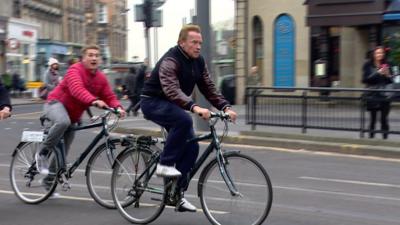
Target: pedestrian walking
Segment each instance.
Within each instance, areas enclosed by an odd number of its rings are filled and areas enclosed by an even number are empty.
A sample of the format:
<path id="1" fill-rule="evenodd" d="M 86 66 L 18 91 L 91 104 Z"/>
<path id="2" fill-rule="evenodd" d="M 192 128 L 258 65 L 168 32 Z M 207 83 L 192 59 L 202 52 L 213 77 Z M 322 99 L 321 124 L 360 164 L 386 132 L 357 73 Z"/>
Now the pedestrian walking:
<path id="1" fill-rule="evenodd" d="M 138 80 L 138 75 L 136 72 L 136 68 L 134 67 L 129 67 L 129 72 L 126 77 L 124 81 L 123 90 L 125 99 L 129 99 L 130 103 L 129 107 L 126 109 L 127 115 L 128 116 L 129 116 L 131 111 L 132 111 L 133 116 L 137 116 L 137 111 L 133 111 L 134 106 L 139 102 L 140 98 L 140 93 L 138 90 L 137 84 Z"/>
<path id="2" fill-rule="evenodd" d="M 61 79 L 60 75 L 59 74 L 59 63 L 57 59 L 53 58 L 49 58 L 48 65 L 49 68 L 48 69 L 45 74 L 44 80 L 45 84 L 40 88 L 39 92 L 40 98 L 45 99 L 47 99 L 48 94 L 58 85 Z"/>
<path id="3" fill-rule="evenodd" d="M 140 67 L 137 74 L 136 83 L 136 93 L 137 93 L 139 97 L 139 101 L 134 106 L 132 109 L 134 115 L 137 115 L 140 108 L 140 103 L 139 105 L 140 97 L 144 84 L 145 80 L 147 80 L 150 76 L 151 72 L 149 68 L 149 62 L 147 58 L 145 58 L 142 65 Z"/>

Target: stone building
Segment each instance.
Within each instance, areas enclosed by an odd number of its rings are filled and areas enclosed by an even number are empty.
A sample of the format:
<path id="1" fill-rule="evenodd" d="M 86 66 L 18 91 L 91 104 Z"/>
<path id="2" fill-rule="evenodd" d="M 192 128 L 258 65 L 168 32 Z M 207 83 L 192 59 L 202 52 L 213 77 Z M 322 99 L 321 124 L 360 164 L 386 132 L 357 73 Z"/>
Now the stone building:
<path id="1" fill-rule="evenodd" d="M 263 86 L 284 87 L 362 87 L 361 78 L 361 68 L 366 59 L 367 52 L 377 45 L 384 45 L 388 50 L 387 55 L 396 67 L 400 67 L 400 0 L 328 0 L 306 0 L 302 1 L 284 0 L 279 1 L 265 0 L 236 0 L 236 59 L 237 93 L 238 99 L 243 99 L 246 80 L 250 68 L 255 65 L 259 67 L 262 82 Z"/>
<path id="2" fill-rule="evenodd" d="M 96 1 L 86 0 L 85 5 L 85 12 L 87 24 L 86 34 L 87 38 L 86 43 L 97 43 L 102 49 L 103 57 L 106 63 L 112 63 L 125 62 L 126 58 L 127 45 L 126 43 L 127 39 L 126 6 L 126 0 L 98 0 Z"/>
<path id="3" fill-rule="evenodd" d="M 309 85 L 309 51 L 310 37 L 309 28 L 305 26 L 306 12 L 306 7 L 303 1 L 283 0 L 279 1 L 265 0 L 236 0 L 236 76 L 237 89 L 236 94 L 238 103 L 244 103 L 244 93 L 250 68 L 257 65 L 261 79 L 261 85 L 267 86 L 286 87 L 303 87 Z"/>

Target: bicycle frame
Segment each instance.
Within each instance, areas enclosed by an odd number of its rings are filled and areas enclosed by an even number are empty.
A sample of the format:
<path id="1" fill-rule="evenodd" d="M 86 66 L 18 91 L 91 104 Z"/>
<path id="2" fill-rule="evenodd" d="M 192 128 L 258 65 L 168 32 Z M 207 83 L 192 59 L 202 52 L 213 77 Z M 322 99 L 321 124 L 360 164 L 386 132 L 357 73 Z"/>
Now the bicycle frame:
<path id="1" fill-rule="evenodd" d="M 106 117 L 101 117 L 102 121 L 97 123 L 81 126 L 70 128 L 74 131 L 85 130 L 94 128 L 98 127 L 102 127 L 102 130 L 95 137 L 92 141 L 74 162 L 70 168 L 66 171 L 67 178 L 71 178 L 74 172 L 93 149 L 99 142 L 103 137 L 109 137 L 109 133 L 107 129 L 107 124 Z M 60 152 L 56 150 L 56 154 L 60 154 L 59 155 L 62 160 L 66 160 L 65 159 L 65 155 L 60 153 L 65 153 L 65 151 Z M 63 163 L 59 165 L 64 165 L 64 162 L 60 162 Z M 61 148 L 65 148 L 64 144 Z"/>
<path id="2" fill-rule="evenodd" d="M 204 152 L 202 154 L 196 161 L 192 170 L 189 175 L 189 179 L 188 184 L 191 180 L 198 171 L 203 164 L 213 151 L 216 150 L 216 158 L 218 162 L 220 172 L 232 196 L 240 195 L 225 165 L 225 161 L 223 155 L 224 154 L 230 154 L 228 153 L 222 153 L 221 148 L 221 144 L 218 138 L 217 133 L 215 127 L 214 128 L 215 123 L 210 122 L 210 133 L 198 136 L 192 139 L 188 140 L 188 142 L 195 142 L 212 139 Z M 161 152 L 157 152 L 152 154 L 152 158 L 149 165 L 153 165 L 159 161 L 160 153 Z M 145 174 L 149 172 L 151 166 L 148 166 L 145 170 L 136 180 L 141 180 Z M 154 167 L 150 174 L 153 175 L 155 169 Z M 175 181 L 172 181 L 166 185 L 169 186 Z"/>

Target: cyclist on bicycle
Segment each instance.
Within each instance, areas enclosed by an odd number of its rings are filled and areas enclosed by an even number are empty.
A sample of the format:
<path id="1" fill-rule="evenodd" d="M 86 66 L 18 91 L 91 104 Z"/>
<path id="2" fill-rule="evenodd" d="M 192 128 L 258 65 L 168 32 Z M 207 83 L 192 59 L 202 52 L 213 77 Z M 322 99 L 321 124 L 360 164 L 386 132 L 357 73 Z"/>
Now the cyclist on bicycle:
<path id="1" fill-rule="evenodd" d="M 47 157 L 48 152 L 53 149 L 60 141 L 64 136 L 65 146 L 65 157 L 67 153 L 74 137 L 74 132 L 68 129 L 71 126 L 79 121 L 83 112 L 91 106 L 95 106 L 99 108 L 109 107 L 118 108 L 120 112 L 121 117 L 125 117 L 125 112 L 107 80 L 106 75 L 98 69 L 101 62 L 100 48 L 94 44 L 83 48 L 81 52 L 82 56 L 81 62 L 73 64 L 68 70 L 64 78 L 58 86 L 53 91 L 49 93 L 47 100 L 44 106 L 44 115 L 52 124 L 46 139 L 44 140 L 42 150 L 36 154 L 36 159 L 38 170 L 43 174 L 49 173 L 49 163 Z"/>
<path id="2" fill-rule="evenodd" d="M 158 61 L 149 78 L 145 83 L 142 90 L 141 101 L 141 106 L 144 116 L 148 119 L 167 129 L 168 135 L 161 157 L 160 162 L 157 166 L 156 175 L 166 177 L 180 177 L 178 180 L 178 190 L 180 194 L 180 199 L 176 209 L 178 211 L 196 211 L 196 207 L 194 206 L 183 197 L 183 192 L 187 190 L 189 184 L 187 178 L 196 160 L 199 151 L 199 147 L 198 143 L 186 142 L 195 136 L 193 128 L 192 118 L 186 111 L 197 114 L 205 120 L 210 119 L 210 112 L 207 108 L 203 108 L 196 104 L 190 96 L 196 84 L 201 92 L 214 107 L 225 112 L 230 114 L 232 120 L 235 121 L 237 114 L 231 110 L 231 106 L 217 90 L 211 79 L 204 59 L 200 54 L 202 42 L 202 37 L 200 27 L 196 25 L 185 25 L 180 32 L 178 40 L 178 45 L 172 48 Z"/>

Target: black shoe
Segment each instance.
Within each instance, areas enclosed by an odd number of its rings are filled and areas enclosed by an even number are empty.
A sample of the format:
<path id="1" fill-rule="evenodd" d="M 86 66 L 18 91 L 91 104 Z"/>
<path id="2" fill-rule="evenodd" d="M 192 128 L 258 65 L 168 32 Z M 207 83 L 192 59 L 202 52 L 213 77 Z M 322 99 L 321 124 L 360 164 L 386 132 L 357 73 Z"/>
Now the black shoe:
<path id="1" fill-rule="evenodd" d="M 192 212 L 196 212 L 196 207 L 193 205 L 188 201 L 184 198 L 181 198 L 176 206 L 175 210 L 179 212 L 186 212 L 184 211 Z"/>

